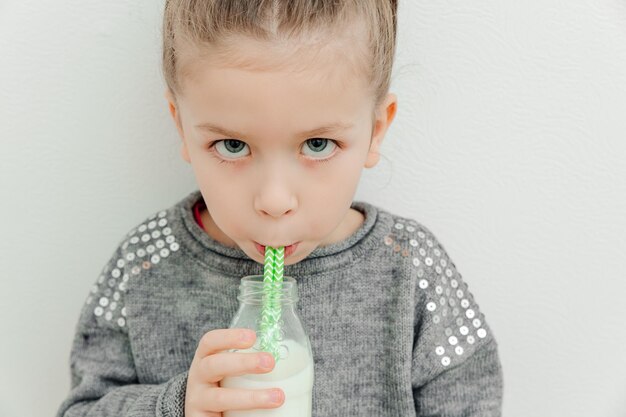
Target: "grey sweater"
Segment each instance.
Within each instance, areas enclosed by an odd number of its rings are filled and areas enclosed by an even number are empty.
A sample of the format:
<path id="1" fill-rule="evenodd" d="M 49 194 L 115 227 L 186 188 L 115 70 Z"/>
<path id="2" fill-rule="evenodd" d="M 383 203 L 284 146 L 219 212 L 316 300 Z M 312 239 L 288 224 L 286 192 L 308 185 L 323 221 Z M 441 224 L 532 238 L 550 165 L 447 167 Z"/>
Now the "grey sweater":
<path id="1" fill-rule="evenodd" d="M 412 219 L 401 217 L 364 202 L 353 202 L 352 207 L 365 215 L 365 221 L 355 233 L 343 241 L 315 249 L 305 260 L 285 267 L 284 274 L 296 278 L 300 297 L 296 310 L 311 341 L 314 363 L 313 416 L 501 416 L 503 377 L 495 338 L 469 289 L 444 248 L 429 229 Z M 191 207 L 203 197 L 197 190 L 173 206 L 152 215 L 125 236 L 98 277 L 80 313 L 70 355 L 71 389 L 56 416 L 108 416 L 123 417 L 183 416 L 187 373 L 201 336 L 212 329 L 227 328 L 238 307 L 237 295 L 240 278 L 247 275 L 263 275 L 263 266 L 247 257 L 239 248 L 230 248 L 212 239 L 195 221 Z"/>

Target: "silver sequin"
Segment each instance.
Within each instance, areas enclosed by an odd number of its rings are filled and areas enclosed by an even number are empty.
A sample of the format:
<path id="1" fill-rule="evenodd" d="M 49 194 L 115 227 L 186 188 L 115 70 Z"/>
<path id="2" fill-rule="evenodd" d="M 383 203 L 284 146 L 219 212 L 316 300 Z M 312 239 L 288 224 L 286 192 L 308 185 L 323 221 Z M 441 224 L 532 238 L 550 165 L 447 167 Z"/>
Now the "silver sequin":
<path id="1" fill-rule="evenodd" d="M 448 340 L 451 345 L 456 345 L 458 343 L 458 339 L 454 336 L 450 336 Z"/>
<path id="2" fill-rule="evenodd" d="M 477 330 L 477 335 L 481 338 L 487 337 L 486 336 L 486 330 L 483 328 L 481 328 Z"/>
<path id="3" fill-rule="evenodd" d="M 443 346 L 437 346 L 435 350 L 436 354 L 440 356 L 444 354 L 445 352 L 445 350 Z"/>
<path id="4" fill-rule="evenodd" d="M 441 361 L 442 365 L 447 366 L 450 364 L 450 358 L 446 356 L 447 357 L 443 357 Z"/>
<path id="5" fill-rule="evenodd" d="M 433 302 L 429 302 L 427 305 L 427 309 L 432 312 L 436 310 L 436 304 Z"/>
<path id="6" fill-rule="evenodd" d="M 413 258 L 413 260 L 412 261 L 414 266 L 418 266 L 420 265 L 420 261 L 419 258 Z"/>
<path id="7" fill-rule="evenodd" d="M 161 219 L 160 221 L 159 219 L 158 225 L 161 227 L 163 227 L 167 225 L 167 220 L 165 219 Z"/>
<path id="8" fill-rule="evenodd" d="M 423 279 L 421 280 L 420 280 L 419 284 L 420 288 L 424 289 L 428 288 L 428 284 L 429 285 L 427 280 Z"/>

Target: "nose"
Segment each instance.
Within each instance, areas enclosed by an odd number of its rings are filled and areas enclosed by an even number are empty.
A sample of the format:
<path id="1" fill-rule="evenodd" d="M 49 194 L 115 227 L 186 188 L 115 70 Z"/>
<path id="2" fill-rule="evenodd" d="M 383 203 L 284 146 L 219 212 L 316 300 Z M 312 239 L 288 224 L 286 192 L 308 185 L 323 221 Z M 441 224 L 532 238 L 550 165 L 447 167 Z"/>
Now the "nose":
<path id="1" fill-rule="evenodd" d="M 298 204 L 298 200 L 295 194 L 291 190 L 288 184 L 289 181 L 284 174 L 276 176 L 274 180 L 266 180 L 260 185 L 259 190 L 254 200 L 255 210 L 265 216 L 270 216 L 276 218 L 291 214 L 296 210 Z"/>

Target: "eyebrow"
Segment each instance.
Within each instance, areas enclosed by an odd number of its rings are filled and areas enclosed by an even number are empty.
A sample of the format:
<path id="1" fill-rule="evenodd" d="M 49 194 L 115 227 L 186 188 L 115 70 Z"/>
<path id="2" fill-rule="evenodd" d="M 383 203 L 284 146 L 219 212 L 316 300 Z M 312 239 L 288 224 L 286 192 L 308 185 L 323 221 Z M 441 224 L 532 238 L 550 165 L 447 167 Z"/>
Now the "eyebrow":
<path id="1" fill-rule="evenodd" d="M 299 132 L 297 135 L 302 137 L 319 135 L 325 133 L 346 130 L 353 127 L 355 125 L 350 123 L 335 122 L 328 125 L 316 128 L 311 130 Z M 231 130 L 225 128 L 212 123 L 205 122 L 194 126 L 200 130 L 209 131 L 231 137 L 236 137 L 240 138 L 248 136 L 245 134 Z"/>

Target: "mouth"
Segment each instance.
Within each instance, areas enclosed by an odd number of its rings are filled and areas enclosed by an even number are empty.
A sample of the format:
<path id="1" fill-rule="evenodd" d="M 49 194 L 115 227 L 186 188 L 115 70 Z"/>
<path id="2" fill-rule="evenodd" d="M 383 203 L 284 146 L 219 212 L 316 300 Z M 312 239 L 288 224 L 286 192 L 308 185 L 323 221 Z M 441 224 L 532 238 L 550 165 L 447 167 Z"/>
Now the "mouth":
<path id="1" fill-rule="evenodd" d="M 298 246 L 300 242 L 296 242 L 296 243 L 286 246 L 285 246 L 284 253 L 285 258 L 289 257 L 290 255 L 294 253 Z M 265 256 L 265 252 L 266 246 L 260 244 L 256 242 L 254 242 L 258 252 L 263 256 Z M 274 246 L 277 247 L 283 246 L 285 245 L 279 245 L 281 246 Z"/>

